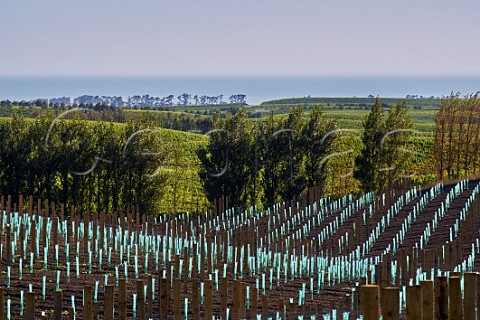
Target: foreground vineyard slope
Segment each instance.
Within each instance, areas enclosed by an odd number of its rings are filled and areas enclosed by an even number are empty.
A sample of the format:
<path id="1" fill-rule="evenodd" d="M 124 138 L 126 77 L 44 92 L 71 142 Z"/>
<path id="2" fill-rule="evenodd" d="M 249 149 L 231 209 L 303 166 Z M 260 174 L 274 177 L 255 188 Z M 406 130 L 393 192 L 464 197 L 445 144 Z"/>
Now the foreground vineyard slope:
<path id="1" fill-rule="evenodd" d="M 20 205 L 11 202 L 11 197 L 2 197 L 4 211 L 1 217 L 2 279 L 1 312 L 17 319 L 30 311 L 32 292 L 35 296 L 35 317 L 74 312 L 77 319 L 91 319 L 92 313 L 106 319 L 119 318 L 206 318 L 239 319 L 261 317 L 302 317 L 319 319 L 326 314 L 337 314 L 337 318 L 356 319 L 360 314 L 360 286 L 365 283 L 400 287 L 401 312 L 405 311 L 406 286 L 449 272 L 461 273 L 479 271 L 479 180 L 462 180 L 447 184 L 439 183 L 430 188 L 415 186 L 407 190 L 394 190 L 387 194 L 376 195 L 369 193 L 357 199 L 349 195 L 336 200 L 321 197 L 316 188 L 291 203 L 279 203 L 265 210 L 253 207 L 245 211 L 221 210 L 220 205 L 204 214 L 191 214 L 152 216 L 129 210 L 107 215 L 67 208 L 39 199 L 19 197 Z"/>

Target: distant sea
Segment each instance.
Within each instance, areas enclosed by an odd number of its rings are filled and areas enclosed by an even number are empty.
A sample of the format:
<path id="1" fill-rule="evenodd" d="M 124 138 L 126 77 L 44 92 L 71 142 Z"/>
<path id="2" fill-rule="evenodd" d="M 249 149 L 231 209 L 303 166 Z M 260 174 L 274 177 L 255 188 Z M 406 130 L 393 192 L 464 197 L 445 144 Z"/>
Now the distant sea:
<path id="1" fill-rule="evenodd" d="M 177 96 L 183 93 L 188 93 L 194 95 L 224 95 L 224 100 L 228 102 L 228 97 L 233 94 L 247 94 L 247 103 L 255 104 L 272 99 L 309 96 L 316 97 L 366 97 L 370 95 L 385 97 L 404 97 L 408 95 L 422 95 L 426 97 L 434 96 L 438 97 L 450 95 L 452 91 L 464 94 L 473 93 L 480 91 L 480 76 L 476 77 L 326 77 L 233 77 L 229 78 L 221 77 L 172 77 L 168 78 L 128 77 L 17 77 L 0 77 L 0 99 L 21 100 L 29 100 L 38 98 L 69 97 L 73 98 L 84 94 L 97 96 L 121 96 L 125 99 L 129 96 L 135 95 L 166 96 L 172 94 Z"/>

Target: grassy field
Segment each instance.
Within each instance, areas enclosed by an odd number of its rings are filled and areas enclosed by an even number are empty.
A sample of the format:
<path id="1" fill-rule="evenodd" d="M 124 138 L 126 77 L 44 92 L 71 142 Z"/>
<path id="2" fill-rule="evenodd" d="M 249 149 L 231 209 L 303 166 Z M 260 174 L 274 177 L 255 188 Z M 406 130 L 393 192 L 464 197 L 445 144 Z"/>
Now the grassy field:
<path id="1" fill-rule="evenodd" d="M 374 104 L 376 98 L 338 97 L 322 97 L 317 98 L 291 98 L 272 100 L 263 102 L 259 105 L 265 106 L 270 105 L 282 106 L 283 105 L 305 105 L 320 104 L 328 106 L 343 106 L 360 107 Z M 433 98 L 404 99 L 402 98 L 384 98 L 380 97 L 381 102 L 390 106 L 394 106 L 399 103 L 405 100 L 407 101 L 407 106 L 411 108 L 434 109 L 438 109 L 441 99 Z"/>
<path id="2" fill-rule="evenodd" d="M 356 129 L 362 129 L 362 123 L 369 112 L 368 110 L 326 110 L 325 114 L 328 118 L 337 120 L 341 128 Z M 414 129 L 422 133 L 422 135 L 430 136 L 433 132 L 434 126 L 434 110 L 410 110 L 409 114 L 414 124 Z"/>
<path id="3" fill-rule="evenodd" d="M 205 146 L 208 142 L 208 137 L 203 135 L 167 129 L 161 129 L 161 137 L 176 147 L 173 155 L 162 165 L 161 170 L 167 174 L 167 183 L 163 191 L 160 200 L 160 207 L 162 212 L 195 212 L 197 209 L 203 211 L 208 205 L 208 203 L 199 174 L 200 168 L 200 161 L 196 153 L 197 149 Z"/>
<path id="4" fill-rule="evenodd" d="M 362 129 L 362 123 L 369 111 L 369 107 L 374 103 L 375 99 L 363 98 L 318 98 L 302 99 L 285 99 L 263 102 L 259 105 L 246 106 L 247 112 L 251 118 L 261 121 L 272 113 L 275 116 L 281 116 L 287 114 L 293 107 L 303 107 L 308 115 L 309 110 L 315 106 L 321 106 L 328 118 L 337 120 L 341 128 L 354 129 Z M 409 110 L 409 114 L 414 124 L 414 129 L 421 132 L 423 135 L 430 136 L 434 128 L 434 116 L 440 102 L 439 99 L 431 99 L 406 99 Z M 223 114 L 227 112 L 234 112 L 244 106 L 236 105 L 222 105 L 220 106 L 188 106 L 184 107 L 178 106 L 165 108 L 168 112 L 179 115 L 192 114 L 200 115 L 200 117 L 207 117 L 217 111 Z M 386 108 L 392 107 L 404 100 L 393 98 L 384 98 L 380 99 Z M 166 112 L 163 110 L 124 110 L 128 113 L 139 114 L 143 112 L 153 112 L 151 113 Z"/>
<path id="5" fill-rule="evenodd" d="M 353 129 L 362 130 L 363 122 L 370 111 L 368 110 L 333 110 L 324 109 L 324 113 L 327 118 L 336 120 L 342 129 Z M 435 124 L 434 123 L 435 110 L 409 110 L 409 115 L 414 123 L 414 130 L 418 131 L 418 135 L 428 137 L 432 137 Z M 267 111 L 265 116 L 259 118 L 255 118 L 256 121 L 265 121 L 268 113 Z M 286 115 L 286 113 L 281 113 L 275 114 L 274 112 L 274 117 L 282 117 Z M 308 116 L 309 112 L 307 110 L 306 115 Z M 268 111 L 268 107 L 264 109 Z"/>

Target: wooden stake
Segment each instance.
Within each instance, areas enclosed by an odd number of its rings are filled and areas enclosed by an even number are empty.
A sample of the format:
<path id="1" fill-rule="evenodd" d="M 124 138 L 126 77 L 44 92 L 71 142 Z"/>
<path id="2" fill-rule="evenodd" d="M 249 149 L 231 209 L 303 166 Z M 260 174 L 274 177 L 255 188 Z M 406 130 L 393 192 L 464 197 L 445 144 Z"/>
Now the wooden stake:
<path id="1" fill-rule="evenodd" d="M 476 273 L 465 273 L 464 276 L 464 319 L 475 319 L 476 315 L 475 315 L 477 295 L 476 277 Z"/>
<path id="2" fill-rule="evenodd" d="M 213 280 L 205 280 L 204 283 L 204 289 L 205 299 L 204 303 L 205 315 L 205 319 L 212 319 L 213 314 L 212 309 L 213 299 L 212 301 L 213 291 Z"/>
<path id="3" fill-rule="evenodd" d="M 159 281 L 159 318 L 162 319 L 167 319 L 168 313 L 168 291 L 169 289 L 167 283 L 167 279 L 162 277 Z"/>
<path id="4" fill-rule="evenodd" d="M 480 274 L 477 273 L 476 276 L 476 291 L 477 295 L 476 297 L 477 307 L 478 305 L 476 316 L 477 314 L 477 319 L 480 319 Z"/>
<path id="5" fill-rule="evenodd" d="M 140 320 L 145 320 L 145 300 L 144 285 L 144 281 L 140 279 L 138 280 L 137 281 L 137 318 Z"/>
<path id="6" fill-rule="evenodd" d="M 443 276 L 436 277 L 435 290 L 435 320 L 443 320 L 448 319 L 449 312 L 448 303 L 448 279 Z"/>
<path id="7" fill-rule="evenodd" d="M 395 287 L 387 287 L 381 289 L 381 303 L 382 315 L 384 320 L 399 320 L 400 311 L 399 308 L 399 288 Z"/>
<path id="8" fill-rule="evenodd" d="M 200 308 L 199 289 L 199 284 L 198 279 L 194 278 L 192 280 L 192 310 L 193 320 L 200 320 Z"/>
<path id="9" fill-rule="evenodd" d="M 104 312 L 104 320 L 113 320 L 114 318 L 114 286 L 112 285 L 108 285 L 107 284 L 105 293 Z"/>
<path id="10" fill-rule="evenodd" d="M 240 317 L 241 319 L 245 319 L 246 317 L 246 291 L 245 284 L 242 282 L 240 282 L 240 293 L 241 297 L 240 304 Z"/>
<path id="11" fill-rule="evenodd" d="M 268 319 L 268 296 L 264 295 L 262 295 L 262 319 Z"/>
<path id="12" fill-rule="evenodd" d="M 87 285 L 85 286 L 84 287 L 84 305 L 83 314 L 84 320 L 92 320 L 92 286 Z"/>
<path id="13" fill-rule="evenodd" d="M 0 319 L 6 319 L 6 313 L 5 302 L 4 289 L 0 287 Z"/>
<path id="14" fill-rule="evenodd" d="M 379 293 L 379 286 L 375 285 L 363 285 L 360 289 L 361 305 L 363 316 L 365 320 L 379 320 L 380 316 Z"/>
<path id="15" fill-rule="evenodd" d="M 180 320 L 181 318 L 181 305 L 180 286 L 180 279 L 176 277 L 175 276 L 174 283 L 174 292 L 173 296 L 174 302 L 173 301 L 174 307 L 174 319 L 176 320 Z M 177 271 L 174 272 L 177 273 Z"/>
<path id="16" fill-rule="evenodd" d="M 421 319 L 422 313 L 421 286 L 407 286 L 406 291 L 406 320 L 414 320 Z"/>
<path id="17" fill-rule="evenodd" d="M 250 290 L 251 295 L 250 302 L 250 314 L 252 319 L 256 319 L 257 318 L 258 306 L 258 291 L 256 287 L 251 287 Z"/>
<path id="18" fill-rule="evenodd" d="M 99 302 L 94 302 L 93 305 L 92 316 L 94 320 L 98 320 L 99 308 Z"/>
<path id="19" fill-rule="evenodd" d="M 228 278 L 222 278 L 221 281 L 221 302 L 220 300 L 221 313 L 222 317 L 226 319 L 227 318 L 226 314 L 227 310 L 228 288 Z"/>
<path id="20" fill-rule="evenodd" d="M 27 292 L 26 295 L 26 297 L 24 315 L 23 319 L 26 320 L 35 320 L 35 293 L 31 292 Z"/>
<path id="21" fill-rule="evenodd" d="M 449 320 L 463 320 L 463 309 L 461 289 L 461 278 L 456 276 L 453 277 L 450 277 L 449 282 L 449 299 L 450 303 L 449 314 Z"/>
<path id="22" fill-rule="evenodd" d="M 147 296 L 146 302 L 147 308 L 147 316 L 148 318 L 152 318 L 153 317 L 152 310 L 152 276 L 150 275 L 148 275 L 147 290 L 146 294 Z"/>
<path id="23" fill-rule="evenodd" d="M 431 280 L 420 281 L 421 285 L 421 290 L 422 308 L 422 312 L 421 319 L 424 320 L 432 320 L 434 316 L 434 292 L 433 281 Z"/>
<path id="24" fill-rule="evenodd" d="M 68 309 L 68 319 L 71 320 L 75 320 L 75 313 L 73 307 L 70 306 Z"/>
<path id="25" fill-rule="evenodd" d="M 120 278 L 118 284 L 118 313 L 119 319 L 124 320 L 128 319 L 127 318 L 127 299 L 126 286 L 126 282 L 125 278 Z"/>

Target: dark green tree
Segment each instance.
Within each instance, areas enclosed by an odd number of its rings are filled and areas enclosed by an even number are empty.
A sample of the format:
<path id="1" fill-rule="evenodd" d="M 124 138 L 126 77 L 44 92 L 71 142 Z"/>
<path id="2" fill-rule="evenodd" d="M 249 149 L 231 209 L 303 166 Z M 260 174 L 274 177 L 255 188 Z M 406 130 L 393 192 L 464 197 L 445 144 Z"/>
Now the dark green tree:
<path id="1" fill-rule="evenodd" d="M 385 121 L 385 128 L 387 131 L 382 139 L 381 144 L 382 157 L 384 158 L 385 168 L 379 169 L 386 173 L 388 186 L 389 190 L 393 187 L 393 183 L 401 177 L 406 177 L 411 173 L 407 172 L 409 159 L 412 157 L 413 150 L 409 150 L 405 148 L 409 139 L 412 134 L 412 130 L 413 124 L 408 114 L 406 100 L 398 104 L 395 108 L 389 110 L 387 118 Z"/>
<path id="2" fill-rule="evenodd" d="M 305 169 L 305 164 L 307 157 L 304 152 L 305 140 L 304 141 L 305 116 L 303 107 L 298 107 L 290 110 L 287 118 L 284 124 L 285 132 L 281 134 L 282 147 L 286 149 L 284 152 L 285 156 L 282 162 L 283 166 L 281 173 L 282 188 L 278 192 L 284 200 L 290 200 L 299 195 L 306 189 L 307 181 L 307 177 Z"/>
<path id="3" fill-rule="evenodd" d="M 356 169 L 353 176 L 361 182 L 362 188 L 365 192 L 373 191 L 377 192 L 384 189 L 386 185 L 385 184 L 384 174 L 379 169 L 384 168 L 381 149 L 381 142 L 386 132 L 384 117 L 384 112 L 379 98 L 377 98 L 370 112 L 367 116 L 363 124 L 364 133 L 362 138 L 363 148 L 360 154 L 355 161 Z"/>
<path id="4" fill-rule="evenodd" d="M 389 188 L 393 187 L 393 183 L 406 174 L 408 161 L 413 154 L 405 149 L 406 145 L 411 134 L 412 122 L 408 115 L 406 101 L 399 103 L 394 109 L 390 109 L 386 118 L 379 98 L 377 98 L 363 125 L 364 131 L 362 140 L 363 144 L 363 148 L 360 154 L 356 159 L 356 170 L 354 176 L 360 181 L 365 192 L 371 191 L 380 192 Z"/>
<path id="5" fill-rule="evenodd" d="M 303 140 L 303 149 L 306 159 L 305 168 L 308 188 L 318 186 L 325 191 L 325 183 L 327 179 L 328 171 L 326 166 L 327 164 L 324 159 L 334 151 L 334 144 L 337 139 L 338 133 L 334 131 L 338 128 L 338 124 L 334 121 L 327 119 L 323 113 L 322 107 L 314 106 L 310 114 L 310 118 L 305 127 L 302 136 Z"/>
<path id="6" fill-rule="evenodd" d="M 276 121 L 272 112 L 266 122 L 259 127 L 258 142 L 259 149 L 257 149 L 262 169 L 260 180 L 263 193 L 264 202 L 267 206 L 271 206 L 281 199 L 279 191 L 282 186 L 282 173 L 285 169 L 285 161 L 289 156 L 288 150 L 285 146 L 285 138 L 289 137 L 285 135 L 291 133 L 277 133 L 284 128 L 284 121 Z"/>
<path id="7" fill-rule="evenodd" d="M 244 208 L 255 201 L 251 197 L 253 185 L 256 180 L 253 176 L 252 165 L 254 161 L 254 128 L 252 123 L 248 118 L 245 108 L 243 108 L 234 115 L 227 113 L 224 119 L 221 119 L 218 113 L 214 117 L 213 123 L 215 130 L 210 135 L 210 141 L 207 149 L 199 152 L 199 156 L 202 162 L 203 168 L 202 176 L 204 180 L 205 189 L 210 200 L 218 199 L 224 195 L 229 206 L 239 207 Z"/>

